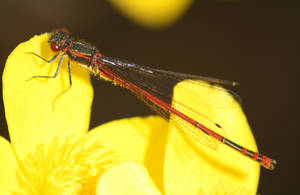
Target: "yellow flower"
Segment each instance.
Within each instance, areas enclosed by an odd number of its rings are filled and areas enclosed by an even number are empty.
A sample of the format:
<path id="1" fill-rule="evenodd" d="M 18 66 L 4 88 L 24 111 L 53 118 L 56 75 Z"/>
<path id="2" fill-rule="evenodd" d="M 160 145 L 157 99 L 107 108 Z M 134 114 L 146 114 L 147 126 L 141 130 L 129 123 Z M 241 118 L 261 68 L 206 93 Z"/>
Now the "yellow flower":
<path id="1" fill-rule="evenodd" d="M 142 26 L 150 28 L 157 29 L 167 27 L 172 24 L 182 16 L 189 7 L 192 4 L 193 0 L 124 0 L 109 0 L 113 6 L 120 10 L 125 16 L 131 19 Z"/>
<path id="2" fill-rule="evenodd" d="M 21 44 L 12 52 L 7 61 L 3 75 L 3 96 L 7 122 L 11 139 L 11 143 L 0 137 L 0 194 L 105 194 L 150 194 L 237 194 L 255 194 L 258 183 L 259 173 L 259 165 L 234 151 L 220 144 L 218 150 L 213 150 L 192 140 L 178 131 L 172 121 L 169 123 L 157 116 L 143 118 L 139 117 L 114 121 L 100 126 L 88 132 L 93 92 L 88 73 L 83 70 L 72 61 L 71 65 L 73 86 L 69 91 L 55 101 L 56 96 L 68 87 L 68 76 L 65 62 L 58 77 L 54 79 L 33 79 L 26 82 L 30 77 L 38 75 L 52 75 L 55 71 L 57 60 L 50 65 L 38 58 L 24 52 L 34 52 L 48 59 L 54 56 L 47 42 L 49 34 L 43 34 Z M 186 101 L 195 109 L 199 109 L 210 118 L 221 123 L 229 137 L 256 151 L 256 146 L 245 117 L 238 104 L 228 95 L 213 87 L 209 88 L 194 82 L 184 82 L 176 86 L 174 100 L 179 101 Z M 197 103 L 185 96 L 187 91 L 194 92 L 197 97 Z M 221 102 L 216 108 L 211 106 Z"/>

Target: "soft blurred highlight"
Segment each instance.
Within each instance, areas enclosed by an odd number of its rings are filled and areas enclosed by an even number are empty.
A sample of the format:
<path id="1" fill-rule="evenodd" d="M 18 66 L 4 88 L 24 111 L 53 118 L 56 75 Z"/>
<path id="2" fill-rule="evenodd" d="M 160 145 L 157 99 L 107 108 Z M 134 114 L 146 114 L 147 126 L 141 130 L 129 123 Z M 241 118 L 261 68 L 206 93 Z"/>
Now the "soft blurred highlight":
<path id="1" fill-rule="evenodd" d="M 121 13 L 141 26 L 153 29 L 160 29 L 168 27 L 177 21 L 184 14 L 191 4 L 192 4 L 193 0 L 109 0 L 113 6 L 120 10 Z"/>

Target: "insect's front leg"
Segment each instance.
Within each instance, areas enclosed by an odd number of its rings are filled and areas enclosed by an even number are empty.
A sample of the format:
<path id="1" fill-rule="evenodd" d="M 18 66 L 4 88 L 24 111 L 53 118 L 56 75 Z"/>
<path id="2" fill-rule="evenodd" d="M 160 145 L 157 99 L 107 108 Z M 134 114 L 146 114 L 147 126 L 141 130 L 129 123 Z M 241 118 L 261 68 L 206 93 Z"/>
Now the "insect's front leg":
<path id="1" fill-rule="evenodd" d="M 55 74 L 52 76 L 46 76 L 42 75 L 34 76 L 26 80 L 27 81 L 28 81 L 34 78 L 55 78 L 58 74 L 62 63 L 63 57 L 67 54 L 63 53 L 60 58 L 59 61 Z M 54 56 L 49 60 L 47 60 L 35 53 L 31 52 L 28 54 L 32 54 L 38 57 L 48 63 L 50 63 L 54 61 L 59 55 L 59 53 L 55 54 L 55 56 Z"/>

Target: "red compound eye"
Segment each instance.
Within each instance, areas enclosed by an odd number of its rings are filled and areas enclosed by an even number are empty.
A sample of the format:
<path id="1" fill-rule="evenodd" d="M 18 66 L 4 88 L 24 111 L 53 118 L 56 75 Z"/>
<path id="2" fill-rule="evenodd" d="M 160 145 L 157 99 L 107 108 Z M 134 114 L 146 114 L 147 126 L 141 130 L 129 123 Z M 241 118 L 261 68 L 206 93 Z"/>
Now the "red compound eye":
<path id="1" fill-rule="evenodd" d="M 69 31 L 65 28 L 60 28 L 58 31 L 69 34 Z"/>
<path id="2" fill-rule="evenodd" d="M 55 52 L 59 52 L 61 49 L 59 45 L 55 42 L 53 42 L 55 41 L 51 42 L 51 49 Z"/>

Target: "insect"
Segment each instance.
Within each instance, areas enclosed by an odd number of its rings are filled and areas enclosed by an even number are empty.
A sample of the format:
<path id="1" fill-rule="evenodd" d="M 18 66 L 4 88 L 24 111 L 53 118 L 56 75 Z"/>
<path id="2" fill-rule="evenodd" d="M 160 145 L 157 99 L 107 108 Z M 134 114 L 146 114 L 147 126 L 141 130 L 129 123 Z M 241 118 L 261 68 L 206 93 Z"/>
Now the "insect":
<path id="1" fill-rule="evenodd" d="M 65 92 L 72 87 L 72 83 L 70 65 L 70 60 L 76 61 L 91 72 L 95 76 L 109 80 L 119 85 L 128 89 L 135 94 L 148 105 L 159 114 L 168 120 L 171 114 L 176 115 L 175 119 L 183 132 L 205 143 L 213 149 L 218 142 L 226 145 L 257 162 L 262 166 L 271 170 L 275 169 L 276 161 L 262 154 L 252 151 L 237 144 L 216 132 L 216 129 L 223 130 L 220 125 L 207 119 L 208 123 L 204 124 L 198 122 L 192 117 L 181 110 L 176 108 L 171 105 L 173 88 L 179 82 L 185 80 L 194 80 L 205 83 L 229 85 L 234 86 L 239 84 L 235 82 L 212 78 L 161 70 L 139 65 L 114 58 L 104 56 L 99 52 L 97 48 L 83 41 L 77 40 L 71 37 L 68 30 L 62 28 L 52 32 L 48 41 L 52 50 L 57 53 L 49 60 L 47 60 L 35 53 L 29 52 L 49 63 L 53 62 L 59 56 L 59 62 L 54 76 L 35 76 L 31 78 L 54 78 L 58 75 L 64 56 L 69 56 L 68 69 L 70 86 Z M 177 102 L 181 107 L 187 109 L 192 115 L 198 115 L 196 112 L 181 103 Z M 219 89 L 222 90 L 226 90 L 222 88 Z"/>

